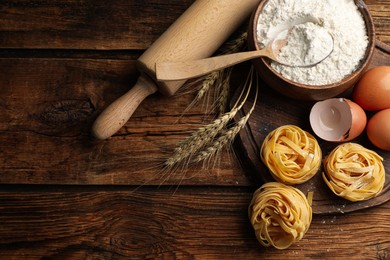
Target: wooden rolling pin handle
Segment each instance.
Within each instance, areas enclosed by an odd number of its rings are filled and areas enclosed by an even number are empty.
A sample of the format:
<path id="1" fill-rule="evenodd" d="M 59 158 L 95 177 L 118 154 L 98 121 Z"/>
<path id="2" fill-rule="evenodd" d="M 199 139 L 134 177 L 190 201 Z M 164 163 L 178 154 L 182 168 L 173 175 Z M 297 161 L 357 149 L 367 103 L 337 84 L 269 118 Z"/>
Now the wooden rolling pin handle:
<path id="1" fill-rule="evenodd" d="M 148 96 L 156 92 L 157 90 L 157 86 L 155 82 L 151 79 L 144 75 L 141 75 L 133 88 L 122 96 L 116 100 L 105 109 L 99 116 L 95 121 L 92 127 L 92 133 L 95 138 L 103 140 L 110 137 L 118 131 L 129 119 L 142 101 Z"/>

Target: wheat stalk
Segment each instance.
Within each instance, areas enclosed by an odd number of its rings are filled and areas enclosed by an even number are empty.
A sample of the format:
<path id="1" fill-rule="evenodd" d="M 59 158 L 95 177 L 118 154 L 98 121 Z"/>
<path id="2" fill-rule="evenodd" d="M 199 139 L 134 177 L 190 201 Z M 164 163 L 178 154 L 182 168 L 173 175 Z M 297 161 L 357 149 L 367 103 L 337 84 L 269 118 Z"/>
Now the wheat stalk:
<path id="1" fill-rule="evenodd" d="M 227 106 L 229 93 L 230 89 L 230 79 L 232 71 L 230 68 L 226 73 L 226 75 L 224 79 L 220 84 L 220 85 L 216 92 L 217 93 L 219 94 L 219 97 L 216 98 L 217 104 L 217 110 L 219 115 L 223 114 L 225 111 Z"/>
<path id="2" fill-rule="evenodd" d="M 190 160 L 189 158 L 210 143 L 226 126 L 236 115 L 239 110 L 241 109 L 250 93 L 250 89 L 251 85 L 248 85 L 249 75 L 246 81 L 238 98 L 237 101 L 230 111 L 225 113 L 211 123 L 203 127 L 201 127 L 190 136 L 182 141 L 179 146 L 175 148 L 172 156 L 166 160 L 164 164 L 166 167 L 170 167 L 187 159 Z M 241 101 L 239 104 L 239 99 Z"/>
<path id="3" fill-rule="evenodd" d="M 169 167 L 175 164 L 180 162 L 194 154 L 198 151 L 213 139 L 227 124 L 236 114 L 241 107 L 237 107 L 219 117 L 210 124 L 200 128 L 196 131 L 189 137 L 183 140 L 178 147 L 174 149 L 173 155 L 165 162 L 165 166 Z"/>
<path id="4" fill-rule="evenodd" d="M 173 155 L 164 162 L 165 167 L 172 167 L 177 164 L 186 161 L 187 163 L 192 162 L 198 162 L 200 157 L 196 155 L 210 145 L 210 143 L 214 143 L 216 136 L 224 132 L 226 136 L 233 135 L 233 139 L 236 134 L 235 131 L 227 132 L 225 128 L 229 122 L 233 119 L 245 103 L 248 97 L 252 87 L 253 72 L 253 68 L 251 68 L 250 72 L 239 96 L 235 104 L 230 111 L 225 113 L 221 116 L 213 121 L 212 123 L 200 128 L 189 137 L 183 140 L 178 147 L 174 149 Z M 237 130 L 241 129 L 246 122 L 240 120 L 237 124 Z M 224 142 L 220 140 L 216 140 L 218 144 L 223 144 Z M 247 114 L 248 119 L 250 114 Z M 191 158 L 195 156 L 194 160 Z"/>
<path id="5" fill-rule="evenodd" d="M 197 156 L 194 158 L 193 162 L 197 163 L 198 162 L 203 161 L 209 158 L 210 158 L 219 152 L 222 148 L 228 144 L 232 143 L 232 142 L 240 131 L 246 124 L 255 107 L 258 94 L 258 86 L 256 83 L 256 93 L 253 105 L 252 106 L 248 113 L 238 121 L 235 125 L 228 129 L 223 131 L 217 139 L 207 147 L 203 150 L 199 152 Z"/>
<path id="6" fill-rule="evenodd" d="M 232 72 L 232 68 L 229 68 L 225 70 L 223 80 L 221 80 L 217 91 L 215 92 L 220 95 L 216 98 L 217 104 L 217 110 L 219 115 L 223 114 L 225 112 L 227 105 L 229 97 L 230 85 L 230 80 Z M 242 50 L 245 45 L 247 37 L 247 33 L 243 31 L 239 37 L 227 43 L 222 51 L 223 54 L 233 53 Z"/>
<path id="7" fill-rule="evenodd" d="M 239 96 L 236 102 L 229 112 L 224 112 L 226 108 L 229 97 L 230 85 L 230 80 L 232 68 L 214 72 L 201 79 L 203 80 L 196 97 L 190 106 L 192 106 L 206 95 L 212 86 L 215 86 L 218 97 L 215 97 L 217 107 L 220 116 L 211 123 L 205 126 L 201 127 L 187 138 L 180 142 L 178 146 L 174 150 L 172 156 L 167 159 L 164 163 L 165 168 L 170 169 L 177 167 L 182 163 L 186 165 L 191 162 L 198 162 L 204 158 L 210 158 L 206 154 L 213 155 L 223 147 L 227 143 L 234 138 L 237 134 L 245 125 L 249 117 L 251 112 L 239 121 L 234 126 L 227 129 L 227 125 L 235 117 L 237 113 L 242 107 L 246 101 L 252 87 L 253 71 L 252 67 L 250 71 Z M 247 34 L 243 32 L 238 38 L 227 43 L 222 53 L 232 53 L 241 50 L 244 46 Z"/>
<path id="8" fill-rule="evenodd" d="M 192 161 L 196 163 L 211 157 L 217 153 L 227 144 L 232 142 L 236 136 L 245 125 L 250 115 L 251 114 L 249 114 L 244 117 L 240 119 L 236 125 L 227 130 L 219 136 L 215 142 L 204 150 L 199 152 L 199 154 L 195 157 L 196 158 Z"/>
<path id="9" fill-rule="evenodd" d="M 194 100 L 195 103 L 202 99 L 209 90 L 221 76 L 222 72 L 223 71 L 216 71 L 207 75 L 203 81 L 197 94 L 197 95 Z"/>

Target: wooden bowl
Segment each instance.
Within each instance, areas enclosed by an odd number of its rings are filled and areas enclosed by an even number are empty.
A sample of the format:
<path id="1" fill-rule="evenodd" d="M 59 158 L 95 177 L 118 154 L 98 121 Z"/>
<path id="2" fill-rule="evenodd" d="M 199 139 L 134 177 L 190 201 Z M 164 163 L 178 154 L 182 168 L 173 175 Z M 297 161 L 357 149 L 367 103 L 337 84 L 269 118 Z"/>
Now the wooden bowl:
<path id="1" fill-rule="evenodd" d="M 369 42 L 365 55 L 357 69 L 351 74 L 342 80 L 333 84 L 321 85 L 308 85 L 295 82 L 285 78 L 271 67 L 269 58 L 259 58 L 253 60 L 255 66 L 258 70 L 261 77 L 265 83 L 280 93 L 291 98 L 303 100 L 322 100 L 334 97 L 346 91 L 355 84 L 363 73 L 367 70 L 375 48 L 375 34 L 374 23 L 366 5 L 360 0 L 355 0 L 355 3 L 363 17 L 366 25 Z M 260 48 L 256 40 L 258 19 L 265 5 L 267 4 L 268 0 L 263 0 L 259 5 L 253 14 L 251 20 L 248 33 L 248 47 L 252 50 L 259 50 Z"/>

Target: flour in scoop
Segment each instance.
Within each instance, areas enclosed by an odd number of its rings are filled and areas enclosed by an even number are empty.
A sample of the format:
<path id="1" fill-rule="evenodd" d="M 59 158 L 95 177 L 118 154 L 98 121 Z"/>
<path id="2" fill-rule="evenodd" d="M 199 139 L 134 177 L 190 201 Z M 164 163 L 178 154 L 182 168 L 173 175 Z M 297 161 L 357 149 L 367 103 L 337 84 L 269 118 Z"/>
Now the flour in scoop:
<path id="1" fill-rule="evenodd" d="M 319 62 L 326 58 L 331 52 L 333 48 L 333 40 L 331 35 L 321 26 L 311 22 L 306 22 L 308 23 L 299 24 L 292 27 L 289 31 L 287 38 L 287 45 L 281 48 L 278 58 L 285 64 L 288 64 L 292 66 L 311 65 Z"/>
<path id="2" fill-rule="evenodd" d="M 272 62 L 271 66 L 284 77 L 293 81 L 309 85 L 316 85 L 331 84 L 341 80 L 355 71 L 364 57 L 368 44 L 368 39 L 366 27 L 363 18 L 356 5 L 353 0 L 269 0 L 263 10 L 259 17 L 257 29 L 257 38 L 261 48 L 266 46 L 278 33 L 292 26 L 295 31 L 290 42 L 292 48 L 287 47 L 282 52 L 283 58 L 287 61 L 292 61 L 301 62 L 301 60 L 314 58 L 318 55 L 322 55 L 322 47 L 327 46 L 327 42 L 322 40 L 320 31 L 314 31 L 320 27 L 332 35 L 334 44 L 332 53 L 326 59 L 314 66 L 308 67 L 294 67 L 282 65 L 276 62 Z M 318 37 L 314 40 L 309 37 Z"/>

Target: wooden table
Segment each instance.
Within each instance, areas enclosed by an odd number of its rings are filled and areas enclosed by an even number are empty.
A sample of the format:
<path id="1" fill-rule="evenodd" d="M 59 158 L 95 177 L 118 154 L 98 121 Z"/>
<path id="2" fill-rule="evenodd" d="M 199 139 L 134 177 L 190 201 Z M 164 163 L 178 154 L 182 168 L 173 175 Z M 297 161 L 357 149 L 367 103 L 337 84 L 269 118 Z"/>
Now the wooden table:
<path id="1" fill-rule="evenodd" d="M 186 172 L 179 171 L 166 176 L 160 171 L 159 163 L 170 154 L 178 142 L 209 120 L 201 105 L 183 113 L 193 98 L 193 93 L 168 98 L 158 94 L 148 97 L 127 124 L 110 140 L 98 141 L 90 137 L 90 128 L 95 118 L 104 108 L 130 88 L 138 76 L 135 61 L 194 0 L 148 0 L 144 1 L 130 0 L 103 1 L 81 0 L 55 0 L 51 1 L 3 0 L 0 4 L 0 253 L 2 259 L 66 258 L 108 259 L 112 258 L 151 259 L 226 259 L 250 259 L 325 258 L 390 259 L 390 204 L 346 214 L 332 215 L 314 215 L 312 225 L 303 240 L 286 250 L 263 248 L 257 241 L 247 217 L 247 208 L 253 193 L 260 185 L 241 167 L 232 150 L 223 151 L 212 168 L 192 167 Z M 377 31 L 377 39 L 390 45 L 390 0 L 367 0 Z"/>

